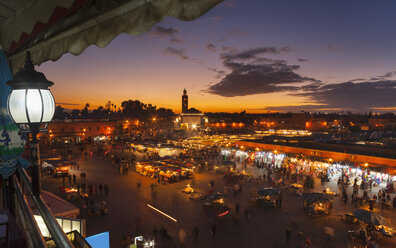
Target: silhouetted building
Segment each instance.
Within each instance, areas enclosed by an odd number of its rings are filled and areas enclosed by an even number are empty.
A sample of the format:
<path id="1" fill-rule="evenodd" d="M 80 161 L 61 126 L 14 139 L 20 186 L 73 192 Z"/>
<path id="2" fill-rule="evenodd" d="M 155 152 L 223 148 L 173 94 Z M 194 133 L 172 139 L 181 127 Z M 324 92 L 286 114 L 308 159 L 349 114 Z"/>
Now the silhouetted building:
<path id="1" fill-rule="evenodd" d="M 182 101 L 182 113 L 188 113 L 188 97 L 186 89 L 183 90 Z"/>

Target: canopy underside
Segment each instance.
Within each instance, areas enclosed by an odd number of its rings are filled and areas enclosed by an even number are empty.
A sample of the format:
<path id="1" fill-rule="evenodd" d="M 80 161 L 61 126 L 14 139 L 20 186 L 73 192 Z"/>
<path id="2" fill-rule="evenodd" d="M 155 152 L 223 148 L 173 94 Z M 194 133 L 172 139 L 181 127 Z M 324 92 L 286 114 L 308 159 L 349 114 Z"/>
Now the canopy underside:
<path id="1" fill-rule="evenodd" d="M 48 60 L 56 61 L 65 53 L 69 52 L 75 55 L 82 53 L 89 45 L 94 44 L 100 47 L 106 47 L 118 34 L 125 33 L 133 35 L 140 35 L 162 20 L 165 16 L 172 16 L 178 19 L 187 21 L 196 19 L 224 0 L 104 0 L 100 1 L 86 0 L 37 0 L 33 1 L 23 0 L 0 0 L 0 41 L 2 49 L 6 52 L 9 61 L 14 72 L 20 69 L 24 63 L 26 50 L 30 50 L 34 64 L 40 64 Z"/>

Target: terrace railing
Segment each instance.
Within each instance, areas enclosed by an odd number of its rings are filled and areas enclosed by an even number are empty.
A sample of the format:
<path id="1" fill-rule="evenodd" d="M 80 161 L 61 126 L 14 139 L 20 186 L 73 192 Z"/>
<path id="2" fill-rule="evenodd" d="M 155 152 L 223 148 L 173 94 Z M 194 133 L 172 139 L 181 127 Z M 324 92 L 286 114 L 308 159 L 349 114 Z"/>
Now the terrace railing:
<path id="1" fill-rule="evenodd" d="M 78 231 L 75 230 L 67 233 L 66 234 L 66 235 L 73 245 L 75 245 L 75 248 L 92 248 L 92 246 L 88 244 Z M 46 241 L 47 248 L 53 248 L 57 247 L 53 239 L 50 239 Z"/>
<path id="2" fill-rule="evenodd" d="M 32 199 L 50 234 L 55 245 L 51 245 L 51 247 L 68 248 L 75 248 L 72 243 L 64 232 L 47 205 L 41 196 L 35 196 L 32 191 L 32 187 L 31 180 L 24 169 L 18 168 L 17 173 L 7 180 L 7 184 L 2 186 L 6 188 L 4 197 L 6 204 L 6 208 L 10 210 L 24 235 L 28 247 L 41 248 L 48 248 L 45 238 L 42 235 L 33 215 L 32 210 L 28 203 L 26 196 L 28 194 Z M 78 247 L 90 247 L 85 245 L 86 241 L 82 237 L 77 240 L 85 244 L 75 246 Z M 68 235 L 71 237 L 75 235 Z"/>

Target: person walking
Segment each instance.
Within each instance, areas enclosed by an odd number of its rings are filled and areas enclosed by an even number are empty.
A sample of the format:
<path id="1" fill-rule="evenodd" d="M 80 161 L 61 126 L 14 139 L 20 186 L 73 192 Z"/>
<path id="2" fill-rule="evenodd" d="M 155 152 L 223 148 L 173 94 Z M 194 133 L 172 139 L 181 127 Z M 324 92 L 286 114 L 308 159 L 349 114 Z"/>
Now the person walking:
<path id="1" fill-rule="evenodd" d="M 94 205 L 94 200 L 91 196 L 89 202 L 90 207 L 93 207 Z"/>
<path id="2" fill-rule="evenodd" d="M 373 211 L 374 207 L 374 200 L 370 199 L 369 202 L 369 210 L 372 211 Z"/>
<path id="3" fill-rule="evenodd" d="M 193 243 L 196 244 L 198 240 L 199 230 L 198 226 L 195 226 L 192 231 L 193 235 Z"/>
<path id="4" fill-rule="evenodd" d="M 238 202 L 235 206 L 235 212 L 238 216 L 239 214 L 240 206 Z"/>
<path id="5" fill-rule="evenodd" d="M 134 219 L 134 225 L 136 232 L 139 232 L 141 229 L 141 220 L 139 216 L 136 216 Z"/>
<path id="6" fill-rule="evenodd" d="M 196 181 L 194 174 L 193 173 L 191 181 L 191 185 L 195 185 Z"/>
<path id="7" fill-rule="evenodd" d="M 346 192 L 344 189 L 342 195 L 343 195 L 343 199 L 345 206 L 347 203 L 348 197 Z"/>
<path id="8" fill-rule="evenodd" d="M 307 238 L 303 246 L 305 248 L 310 248 L 311 246 L 311 240 L 308 238 Z"/>
<path id="9" fill-rule="evenodd" d="M 130 247 L 131 241 L 132 243 L 131 236 L 129 235 L 127 235 L 125 239 L 125 241 L 126 247 Z"/>
<path id="10" fill-rule="evenodd" d="M 109 189 L 106 183 L 104 186 L 104 191 L 107 196 L 109 192 Z"/>
<path id="11" fill-rule="evenodd" d="M 154 194 L 155 186 L 155 184 L 153 183 L 150 185 L 151 189 L 151 193 Z"/>
<path id="12" fill-rule="evenodd" d="M 289 229 L 287 229 L 285 233 L 286 237 L 286 243 L 289 244 L 291 235 L 291 230 Z"/>
<path id="13" fill-rule="evenodd" d="M 182 228 L 179 230 L 178 236 L 179 234 L 179 240 L 182 246 L 186 245 L 185 244 L 185 240 L 187 235 L 186 234 L 185 230 Z"/>
<path id="14" fill-rule="evenodd" d="M 139 182 L 138 181 L 136 185 L 137 187 L 137 192 L 139 192 L 141 187 L 141 183 Z"/>
<path id="15" fill-rule="evenodd" d="M 73 184 L 76 184 L 76 176 L 77 175 L 73 174 Z"/>
<path id="16" fill-rule="evenodd" d="M 239 217 L 234 217 L 233 216 L 232 221 L 234 228 L 237 232 L 238 234 L 240 231 L 240 227 L 241 223 Z"/>
<path id="17" fill-rule="evenodd" d="M 324 231 L 327 237 L 328 242 L 330 242 L 335 235 L 335 232 L 333 228 L 328 226 L 325 226 L 324 229 Z"/>
<path id="18" fill-rule="evenodd" d="M 216 225 L 213 221 L 210 227 L 210 232 L 213 238 L 214 236 L 215 238 L 216 230 Z"/>
<path id="19" fill-rule="evenodd" d="M 245 220 L 246 222 L 248 220 L 249 216 L 249 212 L 248 208 L 245 208 L 244 212 Z"/>
<path id="20" fill-rule="evenodd" d="M 281 208 L 282 203 L 282 199 L 280 195 L 279 195 L 276 200 L 276 206 L 277 208 Z"/>
<path id="21" fill-rule="evenodd" d="M 159 232 L 156 226 L 152 229 L 152 234 L 154 238 L 155 239 L 156 239 Z"/>
<path id="22" fill-rule="evenodd" d="M 301 230 L 300 233 L 299 231 L 297 235 L 298 241 L 297 246 L 298 248 L 302 247 L 302 243 L 304 238 L 304 234 Z"/>
<path id="23" fill-rule="evenodd" d="M 358 194 L 358 190 L 359 188 L 357 184 L 357 183 L 356 179 L 353 186 L 353 193 L 357 195 Z M 363 186 L 363 181 L 362 184 Z"/>
<path id="24" fill-rule="evenodd" d="M 239 192 L 239 185 L 236 183 L 234 186 L 234 196 L 237 197 L 237 193 Z"/>

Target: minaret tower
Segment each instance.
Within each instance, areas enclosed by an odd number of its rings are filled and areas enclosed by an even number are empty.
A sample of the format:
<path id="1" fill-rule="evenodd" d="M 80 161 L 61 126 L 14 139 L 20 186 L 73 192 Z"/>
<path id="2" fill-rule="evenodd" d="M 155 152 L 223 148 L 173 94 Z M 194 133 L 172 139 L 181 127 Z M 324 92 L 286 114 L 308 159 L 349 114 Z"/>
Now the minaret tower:
<path id="1" fill-rule="evenodd" d="M 182 113 L 187 113 L 188 111 L 188 97 L 186 89 L 183 90 L 182 101 Z"/>

